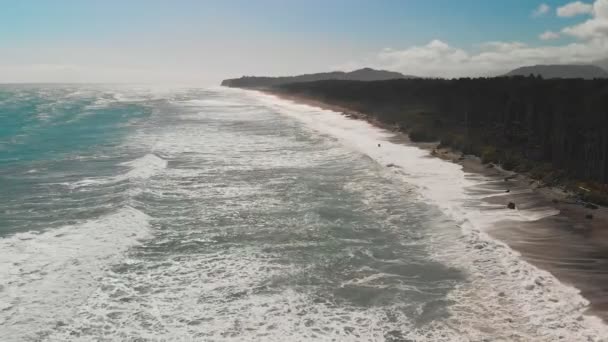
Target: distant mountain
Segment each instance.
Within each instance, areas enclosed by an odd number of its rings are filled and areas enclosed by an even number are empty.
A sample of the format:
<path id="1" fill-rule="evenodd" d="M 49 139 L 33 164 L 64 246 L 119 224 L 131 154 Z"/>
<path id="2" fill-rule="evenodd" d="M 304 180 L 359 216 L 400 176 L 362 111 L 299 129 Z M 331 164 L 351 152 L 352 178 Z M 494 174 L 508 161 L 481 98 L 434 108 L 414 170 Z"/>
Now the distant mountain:
<path id="1" fill-rule="evenodd" d="M 533 66 L 526 66 L 515 69 L 506 74 L 506 76 L 520 76 L 539 75 L 545 79 L 556 78 L 581 78 L 585 79 L 604 78 L 608 78 L 608 72 L 601 68 L 595 65 L 537 65 Z"/>
<path id="2" fill-rule="evenodd" d="M 343 74 L 343 77 L 338 79 L 350 80 L 365 81 L 377 81 L 394 79 L 413 78 L 418 78 L 410 75 L 404 75 L 398 72 L 389 71 L 383 70 L 377 70 L 369 68 L 364 68 L 348 72 Z"/>
<path id="3" fill-rule="evenodd" d="M 592 64 L 597 66 L 603 69 L 608 71 L 608 58 L 605 58 L 605 59 L 594 61 Z"/>
<path id="4" fill-rule="evenodd" d="M 297 76 L 271 77 L 244 76 L 240 78 L 233 79 L 229 79 L 222 81 L 221 85 L 231 87 L 267 87 L 290 83 L 309 82 L 324 80 L 344 80 L 367 81 L 375 81 L 395 79 L 417 78 L 413 76 L 409 76 L 396 72 L 381 70 L 377 70 L 369 68 L 364 68 L 348 72 L 343 72 L 339 71 L 323 73 L 307 74 Z"/>

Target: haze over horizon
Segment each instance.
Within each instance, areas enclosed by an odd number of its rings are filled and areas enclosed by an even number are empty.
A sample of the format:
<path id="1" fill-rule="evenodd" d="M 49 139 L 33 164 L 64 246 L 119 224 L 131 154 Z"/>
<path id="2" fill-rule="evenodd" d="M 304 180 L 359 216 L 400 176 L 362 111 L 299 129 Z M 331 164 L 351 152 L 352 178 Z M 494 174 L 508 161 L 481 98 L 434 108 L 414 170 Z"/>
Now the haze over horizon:
<path id="1" fill-rule="evenodd" d="M 242 1 L 131 1 L 127 4 L 119 2 L 29 1 L 11 2 L 2 0 L 0 40 L 0 82 L 154 82 L 217 84 L 221 79 L 246 75 L 265 75 L 274 76 L 371 67 L 396 71 L 411 75 L 436 77 L 489 76 L 503 73 L 517 67 L 537 64 L 587 63 L 608 57 L 608 0 L 582 1 L 532 1 L 516 0 L 503 3 L 482 1 L 370 1 L 356 0 L 289 2 L 270 0 L 252 2 Z"/>

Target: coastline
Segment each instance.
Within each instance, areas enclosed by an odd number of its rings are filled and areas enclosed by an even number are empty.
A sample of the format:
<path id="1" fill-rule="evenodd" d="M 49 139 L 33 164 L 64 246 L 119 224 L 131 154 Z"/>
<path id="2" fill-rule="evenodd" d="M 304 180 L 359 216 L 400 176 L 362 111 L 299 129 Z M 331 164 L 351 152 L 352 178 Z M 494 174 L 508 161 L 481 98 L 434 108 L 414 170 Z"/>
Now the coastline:
<path id="1" fill-rule="evenodd" d="M 524 175 L 483 164 L 479 158 L 470 155 L 464 156 L 458 151 L 447 148 L 438 148 L 436 143 L 413 143 L 406 134 L 378 121 L 374 117 L 340 106 L 301 96 L 287 95 L 267 90 L 261 92 L 294 102 L 337 112 L 351 119 L 363 120 L 375 126 L 394 133 L 394 142 L 417 147 L 429 151 L 429 158 L 439 158 L 460 165 L 465 173 L 487 177 L 495 180 L 489 184 L 493 191 L 502 191 L 504 194 L 482 198 L 483 204 L 493 208 L 483 210 L 504 210 L 510 202 L 514 203 L 516 208 L 532 212 L 546 213 L 528 221 L 504 220 L 483 231 L 504 243 L 520 254 L 522 258 L 533 265 L 549 272 L 562 282 L 579 290 L 581 295 L 590 302 L 589 313 L 599 317 L 608 324 L 608 275 L 608 208 L 602 207 L 595 209 L 587 208 L 572 199 L 570 194 L 558 188 L 546 186 Z M 593 215 L 591 219 L 586 215 Z"/>

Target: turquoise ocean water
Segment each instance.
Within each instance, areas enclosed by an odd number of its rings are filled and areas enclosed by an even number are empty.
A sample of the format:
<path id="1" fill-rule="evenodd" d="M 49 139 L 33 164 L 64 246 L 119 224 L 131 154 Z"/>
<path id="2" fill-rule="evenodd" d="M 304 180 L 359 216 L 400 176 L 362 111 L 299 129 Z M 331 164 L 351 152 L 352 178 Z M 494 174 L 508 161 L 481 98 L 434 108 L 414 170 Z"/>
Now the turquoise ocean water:
<path id="1" fill-rule="evenodd" d="M 423 151 L 391 142 L 390 134 L 331 112 L 300 105 L 251 92 L 223 89 L 80 85 L 2 85 L 0 93 L 0 341 L 304 341 L 552 341 L 557 339 L 601 341 L 605 327 L 583 313 L 587 304 L 574 290 L 521 260 L 517 253 L 477 231 L 465 205 L 467 187 L 484 181 L 466 174 L 454 165 L 430 158 Z M 541 277 L 544 288 L 526 289 Z M 566 300 L 550 301 L 555 295 Z"/>

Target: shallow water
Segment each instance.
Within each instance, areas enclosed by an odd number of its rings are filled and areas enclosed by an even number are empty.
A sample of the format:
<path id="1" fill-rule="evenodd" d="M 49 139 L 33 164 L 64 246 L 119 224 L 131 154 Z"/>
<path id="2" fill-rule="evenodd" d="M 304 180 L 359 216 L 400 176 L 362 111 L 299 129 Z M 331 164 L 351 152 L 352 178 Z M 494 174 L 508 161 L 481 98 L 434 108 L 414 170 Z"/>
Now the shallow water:
<path id="1" fill-rule="evenodd" d="M 495 211 L 488 217 L 475 193 L 489 180 L 462 172 L 458 166 L 429 157 L 425 151 L 391 142 L 390 134 L 332 112 L 299 105 L 257 93 L 227 89 L 148 88 L 85 86 L 27 87 L 3 86 L 0 90 L 0 182 L 3 195 L 0 205 L 0 329 L 5 340 L 85 341 L 90 340 L 226 340 L 499 341 L 601 341 L 607 330 L 597 318 L 583 314 L 588 305 L 575 288 L 563 286 L 553 276 L 528 264 L 505 245 L 486 236 L 483 228 L 504 219 L 530 221 L 552 213 Z"/>

